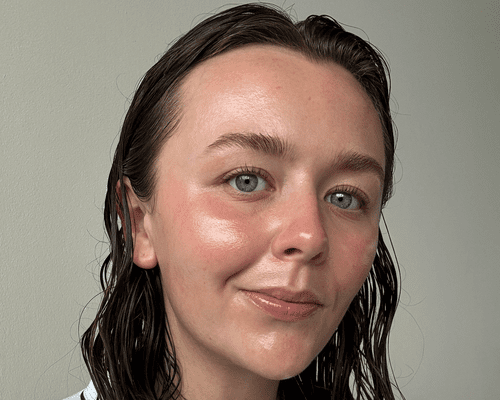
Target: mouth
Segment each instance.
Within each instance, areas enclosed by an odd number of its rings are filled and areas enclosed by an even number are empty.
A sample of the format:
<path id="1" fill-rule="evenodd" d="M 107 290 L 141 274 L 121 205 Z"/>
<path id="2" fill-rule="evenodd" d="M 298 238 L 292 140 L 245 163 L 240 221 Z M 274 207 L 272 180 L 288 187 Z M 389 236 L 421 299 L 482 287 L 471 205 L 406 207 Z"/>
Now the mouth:
<path id="1" fill-rule="evenodd" d="M 293 292 L 287 289 L 281 288 L 271 288 L 267 289 L 260 289 L 255 291 L 243 290 L 243 293 L 247 296 L 251 303 L 262 311 L 275 319 L 288 322 L 293 322 L 303 320 L 309 317 L 316 311 L 323 306 L 322 304 L 312 292 L 307 291 L 297 292 Z"/>

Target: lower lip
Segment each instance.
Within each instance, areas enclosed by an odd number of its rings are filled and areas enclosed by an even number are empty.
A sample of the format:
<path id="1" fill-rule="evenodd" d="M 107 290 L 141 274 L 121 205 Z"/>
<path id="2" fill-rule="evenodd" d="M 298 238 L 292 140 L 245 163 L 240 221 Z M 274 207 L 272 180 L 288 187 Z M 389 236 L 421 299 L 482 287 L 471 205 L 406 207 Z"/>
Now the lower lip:
<path id="1" fill-rule="evenodd" d="M 295 303 L 284 301 L 262 293 L 247 291 L 243 291 L 253 304 L 269 315 L 276 319 L 283 321 L 292 322 L 305 319 L 315 312 L 320 306 L 319 304 L 311 303 Z"/>

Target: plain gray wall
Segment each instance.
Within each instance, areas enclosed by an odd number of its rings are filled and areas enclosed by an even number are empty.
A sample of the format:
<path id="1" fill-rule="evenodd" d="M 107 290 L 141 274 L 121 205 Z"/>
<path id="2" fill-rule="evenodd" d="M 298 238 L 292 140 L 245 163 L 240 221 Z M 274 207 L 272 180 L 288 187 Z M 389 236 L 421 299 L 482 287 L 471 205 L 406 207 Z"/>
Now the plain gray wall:
<path id="1" fill-rule="evenodd" d="M 0 181 L 1 185 L 0 242 L 1 268 L 0 291 L 0 399 L 62 399 L 88 383 L 78 348 L 79 318 L 86 303 L 98 293 L 97 268 L 106 253 L 101 214 L 112 150 L 131 96 L 140 78 L 172 41 L 225 2 L 219 0 L 81 1 L 0 0 Z M 499 1 L 297 0 L 285 2 L 301 20 L 310 14 L 330 14 L 343 23 L 365 30 L 351 29 L 376 44 L 386 55 L 392 68 L 394 117 L 399 130 L 396 195 L 384 211 L 403 273 L 402 306 L 396 319 L 391 348 L 394 369 L 407 399 L 500 399 L 500 117 L 500 5 Z M 86 327 L 97 305 L 95 299 L 82 314 L 81 328 Z"/>

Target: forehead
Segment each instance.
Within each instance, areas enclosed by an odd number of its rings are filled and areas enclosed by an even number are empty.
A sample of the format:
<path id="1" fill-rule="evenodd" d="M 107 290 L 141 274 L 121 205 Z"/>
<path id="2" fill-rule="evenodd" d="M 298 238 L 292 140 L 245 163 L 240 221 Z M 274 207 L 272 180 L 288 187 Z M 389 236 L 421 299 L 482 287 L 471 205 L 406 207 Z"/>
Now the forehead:
<path id="1" fill-rule="evenodd" d="M 209 60 L 196 67 L 186 78 L 181 88 L 181 118 L 179 132 L 171 137 L 182 136 L 184 150 L 194 151 L 196 147 L 208 145 L 221 134 L 245 131 L 282 136 L 296 142 L 304 141 L 305 135 L 313 136 L 320 141 L 325 138 L 334 139 L 336 135 L 349 131 L 351 142 L 360 144 L 365 143 L 367 148 L 372 148 L 372 156 L 383 155 L 383 143 L 380 122 L 371 100 L 352 74 L 337 64 L 311 61 L 300 53 L 275 46 L 253 45 L 224 53 Z"/>
<path id="2" fill-rule="evenodd" d="M 374 108 L 367 94 L 351 73 L 341 66 L 332 62 L 316 61 L 311 60 L 304 55 L 295 51 L 280 47 L 267 45 L 248 45 L 212 58 L 198 66 L 189 74 L 183 85 L 183 96 L 186 104 L 195 100 L 202 93 L 205 98 L 224 93 L 237 95 L 248 94 L 249 90 L 257 91 L 253 95 L 262 94 L 264 101 L 269 95 L 274 94 L 279 97 L 289 89 L 303 93 L 315 92 L 319 95 L 327 96 L 345 101 L 349 95 L 351 104 L 355 100 L 369 108 Z"/>

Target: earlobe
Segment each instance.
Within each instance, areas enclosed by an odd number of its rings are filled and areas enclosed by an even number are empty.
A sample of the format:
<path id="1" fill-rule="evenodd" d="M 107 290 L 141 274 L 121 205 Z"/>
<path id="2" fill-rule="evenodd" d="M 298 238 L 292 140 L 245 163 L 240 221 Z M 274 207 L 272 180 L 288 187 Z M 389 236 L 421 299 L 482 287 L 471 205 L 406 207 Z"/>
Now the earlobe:
<path id="1" fill-rule="evenodd" d="M 133 190 L 130 182 L 128 178 L 124 176 L 124 182 L 128 208 L 131 221 L 133 244 L 133 261 L 139 268 L 148 269 L 154 268 L 157 264 L 157 259 L 153 244 L 149 233 L 145 227 L 145 218 L 147 218 L 148 212 L 147 205 L 141 200 L 137 196 Z M 119 213 L 120 218 L 122 221 L 122 226 L 125 226 L 123 214 Z M 120 181 L 117 184 L 117 192 L 120 197 Z"/>

